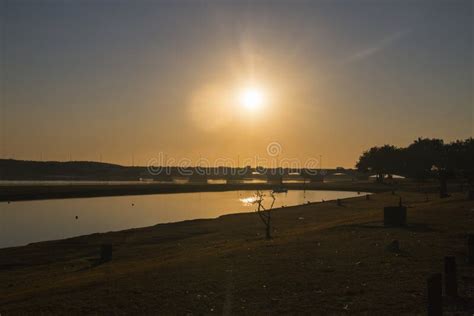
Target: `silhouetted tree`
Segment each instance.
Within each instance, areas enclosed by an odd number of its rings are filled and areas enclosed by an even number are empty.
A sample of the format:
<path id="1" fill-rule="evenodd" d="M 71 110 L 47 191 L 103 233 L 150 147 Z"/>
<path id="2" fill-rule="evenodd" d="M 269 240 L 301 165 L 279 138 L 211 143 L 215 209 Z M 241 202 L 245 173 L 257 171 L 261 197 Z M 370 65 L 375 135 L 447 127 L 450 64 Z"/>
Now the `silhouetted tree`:
<path id="1" fill-rule="evenodd" d="M 272 200 L 271 204 L 269 208 L 265 208 L 263 204 L 265 194 L 259 191 L 257 191 L 255 195 L 255 199 L 252 203 L 257 205 L 256 212 L 264 224 L 265 226 L 266 239 L 271 239 L 271 211 L 274 205 L 276 199 L 274 194 L 270 192 L 270 196 Z"/>
<path id="2" fill-rule="evenodd" d="M 452 170 L 458 173 L 462 173 L 466 175 L 470 174 L 474 169 L 473 165 L 474 157 L 474 138 L 470 138 L 463 141 L 459 140 L 446 145 L 446 169 Z"/>
<path id="3" fill-rule="evenodd" d="M 401 153 L 400 149 L 390 145 L 385 145 L 381 147 L 372 147 L 367 151 L 363 153 L 359 159 L 356 165 L 359 171 L 366 172 L 374 172 L 377 176 L 377 181 L 382 182 L 385 175 L 390 175 L 399 171 L 400 167 L 400 163 Z"/>
<path id="4" fill-rule="evenodd" d="M 443 140 L 439 139 L 418 138 L 404 150 L 403 158 L 404 162 L 404 167 L 402 171 L 405 174 L 411 177 L 419 179 L 424 179 L 433 175 L 433 166 L 437 169 L 445 169 L 446 165 L 446 151 L 444 145 Z"/>
<path id="5" fill-rule="evenodd" d="M 359 171 L 366 172 L 372 172 L 376 174 L 379 181 L 383 180 L 384 175 L 389 175 L 394 173 L 419 179 L 425 179 L 429 177 L 436 177 L 441 179 L 440 175 L 442 171 L 444 180 L 457 176 L 463 176 L 472 184 L 474 177 L 474 169 L 473 165 L 474 157 L 474 139 L 459 140 L 446 144 L 440 139 L 419 138 L 405 148 L 397 148 L 393 146 L 387 145 L 380 147 L 373 147 L 361 155 L 356 165 Z"/>

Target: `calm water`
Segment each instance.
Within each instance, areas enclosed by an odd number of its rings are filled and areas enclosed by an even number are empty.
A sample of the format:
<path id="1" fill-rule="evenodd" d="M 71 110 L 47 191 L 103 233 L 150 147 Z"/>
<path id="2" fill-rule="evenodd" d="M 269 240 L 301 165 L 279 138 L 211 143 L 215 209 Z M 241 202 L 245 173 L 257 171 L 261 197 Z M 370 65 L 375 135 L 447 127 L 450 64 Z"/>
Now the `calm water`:
<path id="1" fill-rule="evenodd" d="M 255 191 L 229 191 L 227 192 L 213 192 L 147 195 L 91 198 L 16 202 L 8 203 L 0 201 L 0 248 L 23 245 L 33 242 L 58 239 L 99 232 L 106 232 L 155 225 L 155 224 L 201 218 L 213 218 L 224 214 L 254 211 L 254 206 L 245 202 L 254 195 Z M 294 191 L 277 194 L 276 207 L 302 204 L 308 201 L 312 202 L 357 196 L 357 192 L 323 191 Z"/>

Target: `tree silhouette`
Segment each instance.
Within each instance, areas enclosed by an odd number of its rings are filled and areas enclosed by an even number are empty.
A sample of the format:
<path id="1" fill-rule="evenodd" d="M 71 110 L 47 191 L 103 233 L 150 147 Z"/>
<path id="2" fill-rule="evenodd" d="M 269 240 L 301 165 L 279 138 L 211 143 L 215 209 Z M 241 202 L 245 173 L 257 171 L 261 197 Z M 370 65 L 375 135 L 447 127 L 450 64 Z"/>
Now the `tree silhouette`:
<path id="1" fill-rule="evenodd" d="M 263 204 L 265 194 L 259 191 L 256 191 L 254 202 L 252 203 L 257 205 L 257 207 L 255 211 L 264 224 L 265 226 L 266 239 L 271 239 L 271 211 L 274 205 L 276 198 L 272 191 L 270 194 L 270 196 L 272 200 L 271 204 L 269 208 L 265 208 Z"/>
<path id="2" fill-rule="evenodd" d="M 408 176 L 419 179 L 424 179 L 433 174 L 433 169 L 444 169 L 446 166 L 446 152 L 443 140 L 439 139 L 426 139 L 419 138 L 410 145 L 404 150 L 404 158 L 405 164 L 403 172 Z"/>
<path id="3" fill-rule="evenodd" d="M 356 165 L 359 171 L 366 172 L 370 171 L 375 173 L 377 176 L 377 181 L 382 182 L 385 175 L 390 175 L 399 171 L 400 167 L 400 159 L 401 153 L 400 149 L 390 145 L 385 145 L 381 147 L 372 147 L 367 151 L 363 153 Z"/>
<path id="4" fill-rule="evenodd" d="M 446 144 L 440 139 L 419 138 L 405 148 L 399 148 L 389 145 L 385 145 L 381 147 L 373 147 L 363 153 L 360 157 L 356 165 L 359 171 L 376 173 L 378 181 L 383 181 L 384 176 L 396 173 L 402 175 L 418 179 L 425 179 L 429 177 L 439 177 L 441 169 L 447 177 L 451 177 L 457 175 L 467 178 L 471 184 L 473 180 L 474 170 L 473 164 L 474 158 L 474 139 L 459 140 Z"/>

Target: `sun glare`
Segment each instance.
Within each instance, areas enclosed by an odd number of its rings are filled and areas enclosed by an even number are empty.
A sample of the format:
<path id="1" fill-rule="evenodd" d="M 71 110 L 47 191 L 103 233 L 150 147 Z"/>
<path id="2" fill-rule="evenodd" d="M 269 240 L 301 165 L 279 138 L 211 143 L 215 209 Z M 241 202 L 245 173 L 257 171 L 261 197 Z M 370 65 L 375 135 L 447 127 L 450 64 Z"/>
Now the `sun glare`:
<path id="1" fill-rule="evenodd" d="M 250 197 L 242 198 L 239 200 L 241 201 L 243 205 L 247 206 L 251 206 L 252 205 L 256 202 L 257 198 L 254 196 Z"/>
<path id="2" fill-rule="evenodd" d="M 262 107 L 265 103 L 266 99 L 264 92 L 260 89 L 256 87 L 247 87 L 240 92 L 239 99 L 240 105 L 244 107 L 249 110 L 255 111 Z"/>

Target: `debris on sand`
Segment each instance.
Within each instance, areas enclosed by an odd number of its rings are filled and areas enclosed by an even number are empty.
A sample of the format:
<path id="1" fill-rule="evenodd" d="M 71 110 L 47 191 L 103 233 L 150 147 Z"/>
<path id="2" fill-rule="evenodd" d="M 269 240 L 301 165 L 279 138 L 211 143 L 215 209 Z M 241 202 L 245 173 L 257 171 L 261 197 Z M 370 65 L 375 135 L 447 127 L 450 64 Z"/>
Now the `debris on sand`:
<path id="1" fill-rule="evenodd" d="M 388 244 L 385 248 L 387 251 L 392 252 L 400 252 L 400 247 L 399 242 L 398 240 L 394 240 Z"/>

